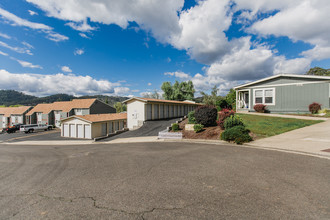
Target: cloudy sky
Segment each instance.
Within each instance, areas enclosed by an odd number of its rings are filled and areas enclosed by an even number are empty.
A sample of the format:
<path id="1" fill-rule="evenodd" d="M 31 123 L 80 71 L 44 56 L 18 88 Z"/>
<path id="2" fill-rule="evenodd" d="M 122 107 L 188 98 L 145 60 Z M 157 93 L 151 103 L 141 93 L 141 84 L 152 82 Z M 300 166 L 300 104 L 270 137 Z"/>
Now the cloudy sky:
<path id="1" fill-rule="evenodd" d="M 41 96 L 58 93 L 66 93 L 75 95 L 98 94 L 141 96 L 141 93 L 159 90 L 163 81 L 192 80 L 197 91 L 209 91 L 215 84 L 220 90 L 220 94 L 224 94 L 235 85 L 280 73 L 304 74 L 310 67 L 318 66 L 330 69 L 330 4 L 328 0 L 203 0 L 82 0 L 0 0 L 0 89 L 14 89 L 30 94 Z"/>

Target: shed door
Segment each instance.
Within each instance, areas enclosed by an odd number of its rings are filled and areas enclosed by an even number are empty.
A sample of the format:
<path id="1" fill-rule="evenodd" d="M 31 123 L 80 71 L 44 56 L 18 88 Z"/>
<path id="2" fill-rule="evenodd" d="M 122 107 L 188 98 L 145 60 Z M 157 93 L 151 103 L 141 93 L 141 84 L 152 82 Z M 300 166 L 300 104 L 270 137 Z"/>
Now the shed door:
<path id="1" fill-rule="evenodd" d="M 78 124 L 77 127 L 77 132 L 78 138 L 84 138 L 83 124 L 82 126 L 82 124 Z"/>
<path id="2" fill-rule="evenodd" d="M 102 130 L 101 134 L 102 136 L 106 136 L 107 134 L 107 123 L 102 123 Z"/>
<path id="3" fill-rule="evenodd" d="M 69 125 L 68 124 L 64 124 L 63 127 L 63 136 L 65 137 L 69 137 Z"/>
<path id="4" fill-rule="evenodd" d="M 91 139 L 91 125 L 84 125 L 85 129 L 85 138 L 90 139 Z"/>
<path id="5" fill-rule="evenodd" d="M 70 124 L 70 137 L 76 138 L 77 137 L 76 132 L 76 125 L 74 124 Z"/>

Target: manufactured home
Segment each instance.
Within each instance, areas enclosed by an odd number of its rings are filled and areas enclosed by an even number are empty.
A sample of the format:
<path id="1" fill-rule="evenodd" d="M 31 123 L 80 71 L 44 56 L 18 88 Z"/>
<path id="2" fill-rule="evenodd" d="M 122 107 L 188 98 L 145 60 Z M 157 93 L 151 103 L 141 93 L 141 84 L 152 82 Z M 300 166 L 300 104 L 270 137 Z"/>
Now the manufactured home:
<path id="1" fill-rule="evenodd" d="M 97 99 L 74 99 L 71 101 L 67 101 L 57 102 L 46 104 L 39 104 L 33 108 L 30 112 L 27 113 L 26 118 L 27 123 L 32 124 L 42 124 L 55 125 L 56 127 L 60 127 L 60 123 L 62 119 L 64 119 L 73 115 L 83 115 L 96 114 L 115 113 L 116 109 L 105 103 Z"/>
<path id="2" fill-rule="evenodd" d="M 238 86 L 234 88 L 236 91 L 236 107 L 237 111 L 254 111 L 254 105 L 259 104 L 264 104 L 270 112 L 299 112 L 303 113 L 309 111 L 308 106 L 314 102 L 321 104 L 322 108 L 330 108 L 330 77 L 322 76 L 301 75 L 283 74 L 276 75 L 253 82 Z"/>
<path id="3" fill-rule="evenodd" d="M 192 101 L 183 101 L 165 100 L 145 98 L 131 98 L 124 101 L 127 105 L 127 127 L 131 130 L 137 129 L 142 126 L 145 121 L 151 120 L 155 120 L 175 118 L 181 117 L 187 115 L 191 111 L 192 111 L 201 104 L 196 103 Z"/>

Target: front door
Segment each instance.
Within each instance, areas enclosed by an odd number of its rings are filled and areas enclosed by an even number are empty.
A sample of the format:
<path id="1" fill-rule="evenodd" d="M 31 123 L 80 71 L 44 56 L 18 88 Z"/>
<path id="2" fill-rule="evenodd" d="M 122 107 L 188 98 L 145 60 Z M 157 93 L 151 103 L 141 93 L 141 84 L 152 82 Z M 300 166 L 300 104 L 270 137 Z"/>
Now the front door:
<path id="1" fill-rule="evenodd" d="M 239 91 L 238 94 L 238 108 L 241 109 L 248 109 L 250 108 L 249 97 L 249 91 Z"/>

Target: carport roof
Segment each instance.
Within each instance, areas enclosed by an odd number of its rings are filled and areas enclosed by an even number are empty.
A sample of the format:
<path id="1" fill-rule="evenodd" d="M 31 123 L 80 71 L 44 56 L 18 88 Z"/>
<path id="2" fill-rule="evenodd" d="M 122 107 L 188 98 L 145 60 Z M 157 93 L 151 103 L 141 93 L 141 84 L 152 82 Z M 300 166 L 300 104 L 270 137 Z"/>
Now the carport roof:
<path id="1" fill-rule="evenodd" d="M 10 117 L 10 115 L 21 115 L 23 114 L 31 108 L 31 106 L 20 106 L 18 107 L 0 107 L 0 115 L 4 115 L 6 117 Z"/>
<path id="2" fill-rule="evenodd" d="M 144 102 L 152 102 L 167 103 L 180 104 L 197 105 L 201 105 L 203 104 L 193 102 L 193 101 L 188 100 L 184 101 L 168 100 L 156 99 L 148 98 L 135 97 L 131 98 L 127 100 L 123 101 L 123 103 L 127 103 L 133 100 L 136 100 Z"/>
<path id="3" fill-rule="evenodd" d="M 64 101 L 51 103 L 45 104 L 39 104 L 34 107 L 27 115 L 31 115 L 36 112 L 41 112 L 45 114 L 47 114 L 54 110 L 60 110 L 64 112 L 68 112 L 75 108 L 90 108 L 90 106 L 97 100 L 95 99 L 74 99 L 71 101 Z"/>
<path id="4" fill-rule="evenodd" d="M 122 120 L 126 120 L 127 118 L 127 113 L 112 113 L 110 114 L 101 114 L 83 115 L 75 115 L 68 118 L 62 120 L 62 122 L 71 119 L 76 118 L 81 119 L 87 122 L 92 123 L 108 121 Z"/>

